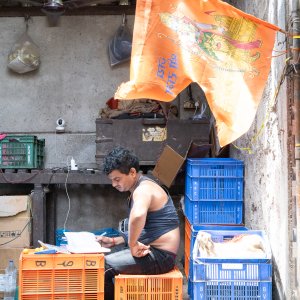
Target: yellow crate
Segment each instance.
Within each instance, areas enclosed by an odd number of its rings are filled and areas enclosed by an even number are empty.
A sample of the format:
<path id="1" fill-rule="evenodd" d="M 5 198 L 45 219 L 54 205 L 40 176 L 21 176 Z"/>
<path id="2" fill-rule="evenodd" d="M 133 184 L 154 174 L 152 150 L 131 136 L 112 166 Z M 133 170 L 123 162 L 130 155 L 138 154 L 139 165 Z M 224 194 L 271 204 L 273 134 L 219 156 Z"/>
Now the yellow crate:
<path id="1" fill-rule="evenodd" d="M 36 254 L 30 253 L 28 254 L 21 254 L 19 264 L 19 300 L 54 300 L 58 299 L 73 300 L 104 300 L 104 254 Z"/>
<path id="2" fill-rule="evenodd" d="M 115 277 L 115 300 L 182 300 L 182 293 L 183 277 L 180 271 L 176 268 L 170 272 L 165 274 L 155 275 L 126 275 L 122 274 Z"/>

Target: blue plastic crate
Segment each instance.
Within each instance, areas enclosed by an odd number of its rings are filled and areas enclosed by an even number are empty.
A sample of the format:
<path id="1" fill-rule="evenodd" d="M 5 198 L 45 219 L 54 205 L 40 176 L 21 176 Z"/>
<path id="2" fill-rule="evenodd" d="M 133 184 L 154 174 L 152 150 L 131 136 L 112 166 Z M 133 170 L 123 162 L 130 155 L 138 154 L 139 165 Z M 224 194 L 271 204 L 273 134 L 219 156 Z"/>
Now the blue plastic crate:
<path id="1" fill-rule="evenodd" d="M 259 234 L 263 239 L 266 256 L 262 258 L 202 258 L 195 247 L 192 260 L 193 268 L 193 278 L 191 278 L 192 292 L 194 299 L 217 300 L 217 299 L 230 300 L 263 299 L 272 300 L 272 271 L 271 252 L 269 243 L 263 231 L 248 230 L 246 234 Z M 212 241 L 217 241 L 229 239 L 241 233 L 240 231 L 219 231 L 204 230 L 212 234 Z"/>
<path id="2" fill-rule="evenodd" d="M 243 200 L 237 201 L 220 201 L 216 200 L 208 201 L 193 201 L 185 194 L 184 203 L 184 213 L 187 218 L 191 224 L 195 225 L 206 224 L 243 224 Z"/>
<path id="3" fill-rule="evenodd" d="M 236 159 L 228 158 L 187 158 L 186 170 L 187 174 L 192 177 L 243 177 L 244 169 L 244 162 Z"/>
<path id="4" fill-rule="evenodd" d="M 262 281 L 258 282 L 254 281 L 227 281 L 203 282 L 191 282 L 191 291 L 190 293 L 191 299 L 198 300 L 247 300 L 252 299 L 259 300 L 257 299 L 272 300 L 272 281 Z"/>
<path id="5" fill-rule="evenodd" d="M 226 201 L 243 200 L 243 187 L 244 179 L 243 175 L 244 165 L 242 161 L 228 158 L 229 159 L 219 159 L 207 158 L 205 159 L 188 159 L 186 167 L 185 190 L 185 194 L 189 197 L 191 201 L 208 200 L 221 200 Z"/>
<path id="6" fill-rule="evenodd" d="M 188 281 L 188 288 L 187 290 L 189 297 L 190 295 L 190 299 L 194 299 L 194 285 L 189 276 Z"/>
<path id="7" fill-rule="evenodd" d="M 112 228 L 102 228 L 104 229 L 100 229 L 92 231 L 90 231 L 96 235 L 100 235 L 103 234 L 106 236 L 111 237 L 115 237 L 120 236 L 119 231 Z M 56 230 L 56 245 L 58 246 L 67 244 L 67 241 L 64 235 L 64 232 L 71 232 L 71 230 L 65 229 L 65 230 L 61 228 Z"/>
<path id="8" fill-rule="evenodd" d="M 187 159 L 186 170 L 186 193 L 192 201 L 195 200 L 243 200 L 243 182 L 244 164 L 242 161 L 230 158 L 203 158 L 201 159 Z"/>
<path id="9" fill-rule="evenodd" d="M 193 296 L 193 290 L 192 283 L 191 279 L 193 278 L 193 263 L 192 258 L 193 248 L 197 235 L 200 230 L 213 230 L 232 231 L 230 230 L 239 231 L 242 235 L 246 230 L 247 232 L 248 228 L 244 226 L 229 226 L 223 225 L 225 226 L 215 225 L 191 225 L 186 220 L 185 224 L 185 242 L 188 246 L 189 244 L 189 249 L 184 249 L 188 251 L 188 253 L 185 252 L 185 255 L 189 255 L 189 259 L 184 259 L 186 260 L 184 261 L 189 263 L 189 272 L 190 273 L 186 274 L 188 279 L 188 293 L 191 297 L 191 299 L 193 299 L 192 294 Z M 187 240 L 189 240 L 189 242 L 186 241 Z"/>
<path id="10" fill-rule="evenodd" d="M 193 201 L 217 200 L 228 201 L 234 201 L 243 200 L 244 188 L 244 178 L 214 177 L 191 177 L 188 175 L 186 175 L 185 180 L 185 194 Z"/>

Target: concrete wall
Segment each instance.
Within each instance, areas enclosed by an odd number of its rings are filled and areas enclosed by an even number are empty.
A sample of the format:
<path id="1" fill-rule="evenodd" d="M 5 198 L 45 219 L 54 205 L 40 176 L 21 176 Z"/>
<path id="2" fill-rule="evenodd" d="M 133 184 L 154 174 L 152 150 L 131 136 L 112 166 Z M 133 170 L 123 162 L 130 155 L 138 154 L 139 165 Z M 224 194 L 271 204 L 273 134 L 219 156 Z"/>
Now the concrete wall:
<path id="1" fill-rule="evenodd" d="M 290 263 L 291 255 L 289 222 L 291 221 L 288 174 L 288 151 L 287 147 L 288 141 L 288 106 L 286 81 L 281 85 L 277 100 L 273 103 L 274 97 L 285 62 L 285 55 L 273 59 L 268 82 L 265 89 L 263 98 L 259 106 L 257 115 L 250 130 L 234 143 L 238 148 L 248 147 L 252 148 L 252 153 L 231 147 L 231 156 L 244 160 L 245 164 L 245 225 L 254 229 L 261 229 L 267 232 L 271 245 L 273 255 L 274 281 L 274 299 L 292 299 L 291 285 L 294 279 Z M 245 11 L 285 29 L 286 17 L 285 1 L 260 1 L 237 1 L 236 5 Z M 278 33 L 274 48 L 278 50 L 286 50 L 285 34 Z"/>
<path id="2" fill-rule="evenodd" d="M 49 27 L 45 17 L 33 17 L 29 25 L 29 34 L 33 40 L 39 47 L 41 55 L 41 64 L 39 70 L 20 75 L 12 72 L 7 68 L 7 57 L 13 45 L 25 30 L 24 18 L 0 18 L 1 37 L 0 74 L 1 78 L 0 87 L 1 95 L 0 132 L 37 133 L 41 137 L 46 138 L 46 167 L 65 166 L 68 156 L 74 156 L 78 164 L 89 166 L 95 162 L 95 121 L 100 109 L 113 94 L 120 83 L 129 79 L 129 62 L 113 69 L 109 65 L 107 50 L 108 42 L 122 22 L 122 16 L 63 16 L 58 27 Z M 56 121 L 61 116 L 66 122 L 66 133 L 59 136 L 55 135 Z M 128 25 L 131 29 L 133 25 L 133 16 L 128 16 Z"/>

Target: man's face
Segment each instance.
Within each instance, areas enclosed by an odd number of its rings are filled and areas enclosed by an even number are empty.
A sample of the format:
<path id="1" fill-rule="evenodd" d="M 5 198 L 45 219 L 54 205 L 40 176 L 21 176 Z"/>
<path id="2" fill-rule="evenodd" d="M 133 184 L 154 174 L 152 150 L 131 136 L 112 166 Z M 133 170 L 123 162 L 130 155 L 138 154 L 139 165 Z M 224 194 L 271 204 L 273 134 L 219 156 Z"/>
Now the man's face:
<path id="1" fill-rule="evenodd" d="M 132 186 L 134 185 L 135 181 L 135 177 L 136 173 L 135 169 L 132 168 L 129 173 L 130 174 L 124 174 L 122 173 L 118 170 L 113 170 L 108 176 L 112 183 L 112 186 L 118 190 L 118 191 L 123 192 L 129 191 Z"/>

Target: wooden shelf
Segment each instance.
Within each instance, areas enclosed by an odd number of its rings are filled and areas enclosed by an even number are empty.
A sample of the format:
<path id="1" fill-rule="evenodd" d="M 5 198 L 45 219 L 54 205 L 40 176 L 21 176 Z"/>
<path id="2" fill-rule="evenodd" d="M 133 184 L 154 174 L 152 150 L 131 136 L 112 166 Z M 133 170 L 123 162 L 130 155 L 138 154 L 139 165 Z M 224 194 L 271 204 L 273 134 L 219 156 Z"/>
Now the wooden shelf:
<path id="1" fill-rule="evenodd" d="M 69 184 L 99 184 L 97 185 L 106 184 L 111 184 L 110 180 L 108 179 L 106 175 L 98 170 L 92 171 L 84 170 L 72 171 L 68 172 L 60 169 L 58 170 L 53 169 L 33 170 L 23 170 L 21 169 L 17 170 L 11 169 L 0 169 L 0 183 L 15 184 L 39 184 L 43 185 L 56 184 L 68 183 Z"/>

